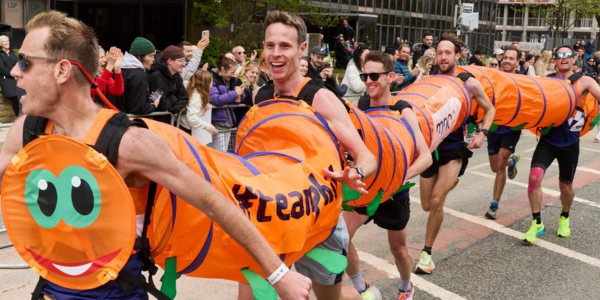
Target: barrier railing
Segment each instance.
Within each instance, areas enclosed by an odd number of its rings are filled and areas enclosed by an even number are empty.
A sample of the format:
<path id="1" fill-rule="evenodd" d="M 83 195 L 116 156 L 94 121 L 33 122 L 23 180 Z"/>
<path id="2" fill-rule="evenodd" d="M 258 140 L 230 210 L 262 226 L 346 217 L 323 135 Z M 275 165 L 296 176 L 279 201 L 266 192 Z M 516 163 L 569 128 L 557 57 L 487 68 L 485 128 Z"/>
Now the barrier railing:
<path id="1" fill-rule="evenodd" d="M 175 114 L 174 114 L 170 112 L 153 112 L 153 113 L 142 115 L 130 114 L 126 114 L 130 117 L 135 118 L 151 118 L 159 116 L 168 116 L 170 119 L 170 123 L 171 125 L 175 125 Z"/>

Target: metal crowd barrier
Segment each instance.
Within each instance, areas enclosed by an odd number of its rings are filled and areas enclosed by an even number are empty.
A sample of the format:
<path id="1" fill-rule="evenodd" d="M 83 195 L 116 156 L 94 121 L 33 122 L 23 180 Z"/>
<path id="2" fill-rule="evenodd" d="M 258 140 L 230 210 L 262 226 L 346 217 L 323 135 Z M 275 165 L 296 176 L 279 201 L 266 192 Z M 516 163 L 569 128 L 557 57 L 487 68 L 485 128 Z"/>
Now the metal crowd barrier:
<path id="1" fill-rule="evenodd" d="M 175 114 L 174 114 L 170 112 L 154 112 L 149 114 L 144 115 L 126 114 L 130 117 L 135 118 L 151 118 L 159 116 L 168 116 L 170 119 L 170 123 L 171 125 L 175 125 Z"/>

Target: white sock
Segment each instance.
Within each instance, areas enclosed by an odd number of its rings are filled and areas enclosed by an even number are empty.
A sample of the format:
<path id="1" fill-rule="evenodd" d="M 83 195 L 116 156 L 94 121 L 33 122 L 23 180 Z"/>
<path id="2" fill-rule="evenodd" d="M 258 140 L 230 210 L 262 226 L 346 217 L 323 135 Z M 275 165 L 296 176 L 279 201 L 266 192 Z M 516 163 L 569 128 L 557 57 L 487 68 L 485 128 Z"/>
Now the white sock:
<path id="1" fill-rule="evenodd" d="M 399 290 L 404 292 L 412 290 L 411 289 L 411 285 L 410 280 L 401 280 L 399 286 Z"/>
<path id="2" fill-rule="evenodd" d="M 350 277 L 351 280 L 356 290 L 360 293 L 364 292 L 366 289 L 366 283 L 360 271 L 355 275 Z"/>

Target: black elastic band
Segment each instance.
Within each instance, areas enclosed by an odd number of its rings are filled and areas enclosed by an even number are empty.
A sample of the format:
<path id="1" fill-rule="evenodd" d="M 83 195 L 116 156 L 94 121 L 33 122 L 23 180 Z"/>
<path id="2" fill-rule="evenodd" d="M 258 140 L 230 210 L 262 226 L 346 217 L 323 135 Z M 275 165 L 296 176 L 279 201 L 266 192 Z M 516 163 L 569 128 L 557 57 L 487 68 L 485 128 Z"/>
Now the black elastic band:
<path id="1" fill-rule="evenodd" d="M 33 292 L 32 293 L 32 300 L 39 300 L 42 298 L 41 291 L 42 293 L 42 289 L 46 281 L 46 279 L 40 276 L 37 283 L 35 288 Z"/>
<path id="2" fill-rule="evenodd" d="M 143 290 L 149 293 L 153 296 L 159 300 L 173 300 L 167 296 L 159 290 L 152 284 L 148 283 L 140 277 L 135 276 L 127 271 L 122 270 L 119 274 L 116 280 L 121 286 L 126 283 L 130 284 Z"/>

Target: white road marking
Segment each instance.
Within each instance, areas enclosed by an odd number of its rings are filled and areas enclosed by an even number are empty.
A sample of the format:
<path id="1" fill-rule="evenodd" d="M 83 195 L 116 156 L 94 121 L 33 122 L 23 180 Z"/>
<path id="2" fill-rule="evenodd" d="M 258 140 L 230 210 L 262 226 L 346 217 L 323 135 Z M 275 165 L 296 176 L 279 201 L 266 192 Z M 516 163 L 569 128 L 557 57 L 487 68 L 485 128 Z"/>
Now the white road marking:
<path id="1" fill-rule="evenodd" d="M 459 218 L 491 229 L 504 234 L 521 240 L 524 234 L 518 231 L 505 227 L 497 222 L 457 211 L 449 208 L 445 207 L 444 212 Z M 537 241 L 533 244 L 535 245 L 559 254 L 572 258 L 596 267 L 600 267 L 600 260 L 555 244 L 542 240 L 538 237 Z M 413 197 L 411 196 L 411 201 L 420 203 L 419 198 Z"/>
<path id="2" fill-rule="evenodd" d="M 589 173 L 591 173 L 595 174 L 600 175 L 600 171 L 591 168 L 583 167 L 577 167 L 577 170 Z M 533 159 L 531 158 L 523 157 L 521 158 L 527 160 L 531 161 Z M 558 166 L 558 163 L 555 162 L 551 164 L 554 166 Z"/>
<path id="3" fill-rule="evenodd" d="M 533 152 L 535 150 L 535 146 L 534 148 L 527 149 L 522 152 L 522 153 L 526 153 Z"/>
<path id="4" fill-rule="evenodd" d="M 580 147 L 581 150 L 584 150 L 594 152 L 600 153 L 600 150 L 596 149 L 588 148 L 584 147 Z"/>
<path id="5" fill-rule="evenodd" d="M 576 197 L 575 196 L 574 201 L 585 204 L 598 208 L 600 208 L 600 204 L 584 199 Z M 542 191 L 543 193 L 551 196 L 558 197 L 559 197 L 561 192 L 542 187 Z M 528 188 L 528 184 L 523 183 L 513 180 L 507 180 L 506 183 L 509 184 L 520 186 L 526 188 Z M 481 172 L 474 171 L 470 173 L 480 176 L 485 177 L 492 179 L 495 179 L 495 175 L 486 174 Z"/>
<path id="6" fill-rule="evenodd" d="M 430 282 L 415 274 L 411 274 L 411 281 L 413 282 L 414 286 L 434 296 L 444 300 L 467 300 L 462 297 Z M 399 278 L 400 276 L 396 266 L 384 260 L 369 253 L 357 250 L 360 260 L 383 272 L 390 278 Z"/>

